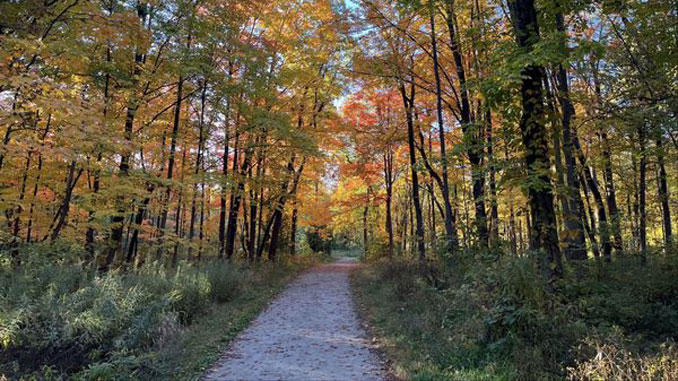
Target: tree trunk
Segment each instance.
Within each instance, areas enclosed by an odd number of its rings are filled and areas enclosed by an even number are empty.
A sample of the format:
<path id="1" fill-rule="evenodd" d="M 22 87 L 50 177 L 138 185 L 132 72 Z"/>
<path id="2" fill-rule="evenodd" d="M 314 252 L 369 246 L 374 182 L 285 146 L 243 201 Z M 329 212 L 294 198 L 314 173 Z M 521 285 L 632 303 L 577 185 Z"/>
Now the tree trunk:
<path id="1" fill-rule="evenodd" d="M 240 208 L 241 199 L 245 188 L 244 179 L 251 161 L 252 149 L 253 148 L 249 147 L 245 150 L 245 154 L 240 173 L 238 173 L 239 178 L 238 181 L 237 186 L 233 191 L 231 198 L 231 204 L 229 212 L 226 234 L 226 248 L 225 252 L 227 260 L 232 258 L 235 248 L 235 240 L 237 232 L 237 220 Z M 237 160 L 234 164 L 234 167 L 237 163 Z"/>
<path id="2" fill-rule="evenodd" d="M 563 148 L 567 170 L 567 184 L 569 188 L 565 193 L 567 208 L 564 215 L 565 234 L 565 254 L 568 259 L 574 261 L 582 261 L 587 259 L 583 221 L 583 205 L 580 194 L 580 186 L 576 174 L 576 163 L 572 150 L 573 136 L 577 134 L 572 130 L 571 121 L 575 114 L 575 109 L 570 99 L 567 70 L 560 62 L 556 70 L 556 86 L 559 100 L 562 110 Z M 560 1 L 555 15 L 556 27 L 563 38 L 562 50 L 566 51 L 565 41 L 567 36 Z"/>
<path id="3" fill-rule="evenodd" d="M 521 91 L 522 105 L 522 114 L 520 122 L 520 127 L 525 153 L 527 172 L 529 178 L 528 193 L 528 198 L 531 209 L 533 227 L 532 232 L 531 245 L 534 249 L 542 251 L 543 257 L 541 263 L 542 271 L 549 279 L 560 278 L 563 274 L 557 231 L 552 189 L 550 178 L 547 170 L 550 166 L 546 129 L 543 123 L 545 118 L 541 84 L 543 80 L 543 69 L 531 63 L 522 69 L 521 73 L 522 79 Z M 511 0 L 509 3 L 516 39 L 520 47 L 530 52 L 539 38 L 539 31 L 536 11 L 533 0 Z"/>
<path id="4" fill-rule="evenodd" d="M 487 155 L 489 170 L 490 211 L 490 232 L 489 239 L 490 247 L 494 248 L 497 246 L 499 239 L 499 226 L 498 205 L 496 179 L 496 168 L 495 168 L 493 147 L 494 143 L 492 135 L 492 120 L 491 111 L 487 108 L 485 119 L 487 131 Z"/>
<path id="5" fill-rule="evenodd" d="M 226 247 L 225 245 L 226 219 L 227 202 L 226 197 L 227 193 L 228 167 L 229 147 L 228 149 L 229 141 L 229 130 L 228 122 L 229 124 L 228 112 L 229 108 L 227 104 L 227 110 L 224 123 L 225 129 L 225 134 L 222 167 L 222 179 L 220 188 L 220 207 L 219 224 L 218 237 L 219 241 L 218 258 L 224 258 Z"/>
<path id="6" fill-rule="evenodd" d="M 600 136 L 602 141 L 603 149 L 602 154 L 604 167 L 603 172 L 606 188 L 606 196 L 610 217 L 609 225 L 613 235 L 614 235 L 614 247 L 617 254 L 621 253 L 623 250 L 623 242 L 621 234 L 621 218 L 617 204 L 615 187 L 612 169 L 610 145 L 609 139 L 606 133 L 602 132 Z"/>
<path id="7" fill-rule="evenodd" d="M 201 95 L 201 108 L 199 120 L 199 133 L 195 167 L 194 174 L 193 197 L 192 197 L 190 217 L 189 236 L 189 241 L 190 243 L 188 251 L 188 258 L 192 257 L 193 248 L 192 245 L 194 236 L 196 215 L 197 213 L 197 204 L 198 182 L 196 181 L 202 168 L 203 145 L 204 139 L 204 120 L 206 97 L 207 85 L 206 80 L 203 84 Z M 203 181 L 201 178 L 201 184 Z"/>
<path id="8" fill-rule="evenodd" d="M 294 207 L 292 213 L 291 221 L 290 242 L 290 255 L 294 256 L 296 253 L 296 241 L 298 217 L 298 210 L 296 200 L 294 200 Z"/>
<path id="9" fill-rule="evenodd" d="M 435 25 L 434 5 L 432 1 L 430 4 L 430 15 L 431 37 L 436 88 L 436 100 L 438 127 L 441 156 L 442 184 L 441 188 L 443 200 L 445 207 L 445 224 L 447 243 L 446 247 L 449 253 L 455 253 L 458 249 L 458 240 L 452 215 L 453 215 L 449 192 L 448 167 L 446 144 L 442 106 L 442 95 L 440 73 Z"/>
<path id="10" fill-rule="evenodd" d="M 250 218 L 248 230 L 249 232 L 248 248 L 247 250 L 248 258 L 252 263 L 255 259 L 256 244 L 258 240 L 257 229 L 257 222 L 258 202 L 257 197 L 258 193 L 258 189 L 255 189 L 254 184 L 257 182 L 252 182 L 249 188 L 250 212 Z M 263 150 L 261 150 L 260 155 L 257 161 L 257 170 L 256 175 L 257 181 L 261 181 L 261 169 L 263 165 Z M 252 176 L 252 167 L 248 172 L 251 179 Z"/>
<path id="11" fill-rule="evenodd" d="M 647 244 L 646 219 L 647 221 L 646 210 L 646 167 L 647 163 L 646 140 L 646 131 L 644 126 L 640 126 L 638 130 L 640 149 L 639 172 L 639 183 L 638 187 L 639 201 L 639 236 L 641 255 L 641 259 L 644 263 L 646 262 Z"/>
<path id="12" fill-rule="evenodd" d="M 33 190 L 31 203 L 29 209 L 29 217 L 27 226 L 26 239 L 26 243 L 30 243 L 32 238 L 33 218 L 34 209 L 40 181 L 42 174 L 43 161 L 43 157 L 42 152 L 39 152 L 38 157 L 38 162 L 37 173 Z M 45 139 L 49 131 L 51 124 L 51 114 L 49 114 L 46 125 L 45 130 L 42 136 L 41 143 L 41 150 L 45 144 Z"/>
<path id="13" fill-rule="evenodd" d="M 393 181 L 393 153 L 391 147 L 389 146 L 384 156 L 384 171 L 386 194 L 386 201 L 385 199 L 386 207 L 385 226 L 388 237 L 388 256 L 393 258 L 394 250 L 394 236 L 393 232 L 392 209 Z"/>
<path id="14" fill-rule="evenodd" d="M 268 256 L 269 261 L 274 261 L 278 258 L 276 256 L 279 243 L 279 239 L 282 226 L 282 221 L 284 209 L 287 200 L 290 196 L 295 194 L 306 162 L 306 157 L 304 157 L 297 172 L 294 169 L 294 161 L 293 159 L 288 162 L 288 173 L 291 178 L 283 184 L 282 195 L 278 201 L 278 203 L 274 212 L 274 221 L 271 234 Z M 291 190 L 288 191 L 289 187 L 289 182 L 291 179 L 292 185 Z"/>
<path id="15" fill-rule="evenodd" d="M 591 206 L 589 194 L 589 189 L 586 182 L 584 178 L 580 178 L 580 183 L 582 184 L 590 223 L 586 220 L 586 213 L 583 214 L 584 220 L 584 226 L 589 237 L 589 239 L 595 259 L 598 260 L 600 259 L 600 252 L 599 245 L 596 238 L 595 233 L 595 228 L 596 224 L 595 215 Z"/>
<path id="16" fill-rule="evenodd" d="M 416 223 L 416 234 L 415 238 L 419 261 L 423 270 L 426 258 L 423 224 L 422 210 L 419 195 L 418 171 L 417 167 L 414 134 L 414 125 L 413 114 L 414 110 L 415 88 L 413 83 L 408 94 L 404 84 L 401 80 L 399 87 L 402 97 L 406 115 L 408 134 L 408 144 L 412 186 L 412 199 Z"/>
<path id="17" fill-rule="evenodd" d="M 365 257 L 367 257 L 368 251 L 368 223 L 369 201 L 369 186 L 366 193 L 365 205 L 364 203 L 362 216 L 363 228 L 363 248 Z"/>
<path id="18" fill-rule="evenodd" d="M 118 209 L 116 214 L 112 217 L 111 222 L 110 244 L 103 262 L 99 267 L 100 272 L 105 272 L 109 270 L 117 253 L 122 251 L 122 246 L 123 232 L 126 209 L 123 200 L 118 200 Z M 127 178 L 129 174 L 131 153 L 128 148 L 131 145 L 135 116 L 139 106 L 139 101 L 134 94 L 128 103 L 126 114 L 124 130 L 124 138 L 126 146 L 121 153 L 121 158 L 118 173 L 120 178 Z M 135 53 L 133 76 L 135 85 L 138 77 L 141 73 L 141 66 L 144 60 L 144 54 L 137 50 Z M 137 3 L 137 15 L 142 26 L 144 25 L 149 12 L 144 4 Z"/>
<path id="19" fill-rule="evenodd" d="M 95 247 L 94 243 L 96 232 L 92 226 L 88 226 L 86 233 L 86 248 L 92 260 L 95 254 Z M 106 72 L 104 80 L 104 104 L 103 117 L 105 121 L 107 119 L 109 106 L 110 73 Z M 98 194 L 100 189 L 101 175 L 99 168 L 96 168 L 94 172 L 94 178 L 92 187 L 92 191 L 94 195 Z M 106 62 L 111 63 L 111 49 L 109 44 L 106 50 Z M 98 149 L 97 156 L 97 166 L 102 161 L 103 157 L 101 149 Z M 92 224 L 94 219 L 95 213 L 93 209 L 89 213 L 89 224 Z M 113 9 L 112 5 L 109 9 L 109 16 L 113 14 Z"/>
<path id="20" fill-rule="evenodd" d="M 171 264 L 173 268 L 176 268 L 178 261 L 178 255 L 180 240 L 182 236 L 183 214 L 183 194 L 184 196 L 183 188 L 185 168 L 186 156 L 187 151 L 186 147 L 182 147 L 182 160 L 180 172 L 181 174 L 180 181 L 180 187 L 175 214 L 175 227 L 174 232 L 175 236 L 174 239 L 176 240 L 174 246 Z"/>
<path id="21" fill-rule="evenodd" d="M 161 201 L 161 215 L 160 224 L 158 228 L 161 240 L 159 245 L 163 245 L 162 239 L 166 226 L 172 189 L 171 181 L 173 178 L 173 174 L 175 162 L 175 157 L 177 140 L 181 114 L 182 93 L 183 81 L 183 77 L 180 76 L 178 81 L 176 103 L 175 103 L 173 123 L 172 132 L 170 140 L 170 149 L 168 161 L 167 174 L 168 185 L 164 197 Z M 162 248 L 160 248 L 158 254 L 162 253 Z"/>
<path id="22" fill-rule="evenodd" d="M 573 138 L 574 147 L 577 152 L 584 176 L 584 179 L 588 185 L 589 189 L 593 195 L 597 207 L 599 232 L 605 261 L 609 262 L 611 259 L 611 254 L 612 248 L 609 235 L 609 230 L 607 220 L 607 216 L 602 196 L 600 192 L 597 180 L 593 172 L 593 168 L 587 165 L 586 157 L 584 156 L 583 151 L 575 132 L 573 131 L 572 140 Z"/>
<path id="23" fill-rule="evenodd" d="M 671 214 L 669 204 L 669 193 L 667 183 L 667 175 L 665 167 L 664 154 L 664 150 L 661 137 L 659 137 L 656 142 L 657 148 L 657 156 L 659 176 L 658 177 L 658 184 L 659 196 L 661 205 L 664 231 L 664 238 L 667 248 L 670 246 L 672 238 L 672 231 Z"/>
<path id="24" fill-rule="evenodd" d="M 483 150 L 482 147 L 484 143 L 481 131 L 472 124 L 471 106 L 468 88 L 466 81 L 466 73 L 462 54 L 455 26 L 456 22 L 456 16 L 454 6 L 454 0 L 448 1 L 448 14 L 446 19 L 450 38 L 450 48 L 452 52 L 459 83 L 460 102 L 459 106 L 460 110 L 460 121 L 462 129 L 464 142 L 467 146 L 467 153 L 471 166 L 473 186 L 472 191 L 475 215 L 475 225 L 478 235 L 478 241 L 481 247 L 487 247 L 489 238 L 489 234 L 487 226 L 487 213 L 485 207 L 484 197 L 485 189 L 485 177 L 481 167 Z"/>
<path id="25" fill-rule="evenodd" d="M 52 241 L 56 240 L 67 221 L 70 209 L 70 202 L 72 198 L 73 191 L 83 171 L 82 167 L 78 171 L 76 175 L 75 171 L 76 167 L 76 162 L 72 160 L 69 170 L 68 176 L 66 181 L 66 185 L 64 197 L 59 209 L 52 222 L 52 223 L 49 235 L 44 237 L 43 240 L 48 238 Z"/>
<path id="26" fill-rule="evenodd" d="M 135 228 L 129 243 L 127 255 L 125 260 L 128 265 L 132 264 L 138 251 L 139 239 L 139 229 L 143 222 L 144 215 L 145 215 L 149 204 L 151 199 L 150 195 L 154 192 L 154 185 L 148 185 L 147 191 L 149 195 L 145 198 L 137 211 L 136 215 L 134 220 Z"/>

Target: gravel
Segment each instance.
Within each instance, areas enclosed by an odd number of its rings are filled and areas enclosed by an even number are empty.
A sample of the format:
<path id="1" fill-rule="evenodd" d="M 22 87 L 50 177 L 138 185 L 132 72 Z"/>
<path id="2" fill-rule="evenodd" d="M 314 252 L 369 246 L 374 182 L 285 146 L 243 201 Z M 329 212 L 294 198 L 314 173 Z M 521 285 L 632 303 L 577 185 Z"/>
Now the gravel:
<path id="1" fill-rule="evenodd" d="M 355 310 L 349 283 L 349 272 L 358 265 L 350 259 L 343 259 L 336 262 L 315 267 L 291 283 L 286 289 L 233 343 L 216 366 L 206 374 L 205 379 L 212 380 L 383 380 L 387 377 L 383 365 L 367 337 L 365 330 L 361 327 Z"/>

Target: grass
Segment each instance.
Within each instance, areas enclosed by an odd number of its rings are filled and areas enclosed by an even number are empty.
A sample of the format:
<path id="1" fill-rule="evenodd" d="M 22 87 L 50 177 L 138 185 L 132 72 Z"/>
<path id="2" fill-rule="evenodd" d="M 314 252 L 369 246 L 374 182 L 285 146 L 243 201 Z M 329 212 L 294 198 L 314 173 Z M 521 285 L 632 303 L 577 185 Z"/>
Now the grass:
<path id="1" fill-rule="evenodd" d="M 397 378 L 412 380 L 580 380 L 659 380 L 678 379 L 678 348 L 675 343 L 678 331 L 678 264 L 673 257 L 656 258 L 644 267 L 631 257 L 606 266 L 602 276 L 593 271 L 582 279 L 561 281 L 552 292 L 541 280 L 528 259 L 504 257 L 494 263 L 475 258 L 460 258 L 453 269 L 439 263 L 431 265 L 423 277 L 417 264 L 401 260 L 377 261 L 355 272 L 352 281 L 361 314 L 371 327 L 381 346 L 392 362 L 392 372 Z"/>
<path id="2" fill-rule="evenodd" d="M 391 372 L 396 378 L 406 380 L 509 380 L 515 378 L 510 369 L 501 364 L 483 359 L 478 347 L 468 340 L 458 336 L 455 327 L 445 323 L 445 302 L 442 296 L 428 290 L 424 281 L 415 275 L 416 267 L 401 266 L 391 274 L 384 274 L 390 271 L 382 264 L 375 264 L 358 269 L 352 275 L 352 283 L 358 306 L 359 312 L 370 328 L 372 335 L 377 337 L 379 346 L 391 361 Z"/>
<path id="3" fill-rule="evenodd" d="M 266 278 L 256 282 L 254 286 L 231 301 L 214 306 L 210 312 L 202 316 L 182 333 L 169 343 L 151 353 L 148 357 L 148 366 L 140 376 L 141 379 L 186 380 L 193 380 L 197 379 L 218 360 L 223 352 L 229 344 L 268 304 L 298 272 L 302 268 L 298 268 L 291 272 L 283 270 L 270 272 Z"/>
<path id="4" fill-rule="evenodd" d="M 117 272 L 101 275 L 86 270 L 78 263 L 65 259 L 44 261 L 44 253 L 38 253 L 32 263 L 30 255 L 21 269 L 0 268 L 0 378 L 53 380 L 68 379 L 93 380 L 196 379 L 212 364 L 227 345 L 267 304 L 288 281 L 301 271 L 316 262 L 315 257 L 299 256 L 272 264 L 266 263 L 254 267 L 221 262 L 183 263 L 175 270 L 153 263 L 135 272 Z"/>

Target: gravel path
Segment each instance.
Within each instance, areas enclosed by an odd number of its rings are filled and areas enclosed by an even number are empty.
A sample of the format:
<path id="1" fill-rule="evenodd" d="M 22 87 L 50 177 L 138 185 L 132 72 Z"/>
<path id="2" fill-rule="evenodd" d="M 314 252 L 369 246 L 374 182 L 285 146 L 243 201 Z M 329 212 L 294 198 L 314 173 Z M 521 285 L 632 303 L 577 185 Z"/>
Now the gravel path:
<path id="1" fill-rule="evenodd" d="M 358 265 L 349 259 L 343 259 L 334 263 L 319 266 L 307 272 L 291 283 L 283 293 L 235 340 L 217 366 L 207 373 L 205 379 L 213 380 L 385 380 L 385 372 L 379 359 L 371 350 L 371 346 L 355 312 L 348 278 L 349 272 Z"/>

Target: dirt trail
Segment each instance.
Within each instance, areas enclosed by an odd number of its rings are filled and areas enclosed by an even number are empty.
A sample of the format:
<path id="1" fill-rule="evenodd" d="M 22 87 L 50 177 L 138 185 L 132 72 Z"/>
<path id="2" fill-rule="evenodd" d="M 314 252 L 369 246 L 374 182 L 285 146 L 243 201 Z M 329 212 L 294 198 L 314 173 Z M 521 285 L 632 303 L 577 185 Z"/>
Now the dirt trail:
<path id="1" fill-rule="evenodd" d="M 364 330 L 360 325 L 354 307 L 349 284 L 349 272 L 358 265 L 349 259 L 343 259 L 334 263 L 319 266 L 305 273 L 290 284 L 287 288 L 233 343 L 218 364 L 205 375 L 208 380 L 385 380 L 385 372 L 379 358 L 373 352 Z"/>

